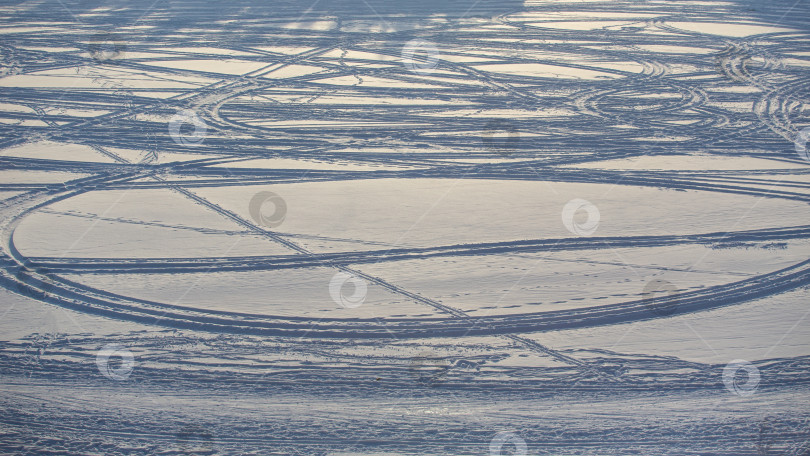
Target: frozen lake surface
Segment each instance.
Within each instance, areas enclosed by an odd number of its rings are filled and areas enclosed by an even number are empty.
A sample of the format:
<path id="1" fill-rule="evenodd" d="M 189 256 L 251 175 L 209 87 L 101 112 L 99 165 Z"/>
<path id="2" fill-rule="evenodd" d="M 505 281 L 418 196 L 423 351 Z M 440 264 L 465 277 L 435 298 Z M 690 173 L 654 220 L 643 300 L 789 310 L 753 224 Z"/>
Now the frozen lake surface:
<path id="1" fill-rule="evenodd" d="M 810 5 L 804 0 L 744 1 L 338 1 L 26 0 L 0 5 L 0 453 L 21 455 L 810 455 L 810 211 Z"/>

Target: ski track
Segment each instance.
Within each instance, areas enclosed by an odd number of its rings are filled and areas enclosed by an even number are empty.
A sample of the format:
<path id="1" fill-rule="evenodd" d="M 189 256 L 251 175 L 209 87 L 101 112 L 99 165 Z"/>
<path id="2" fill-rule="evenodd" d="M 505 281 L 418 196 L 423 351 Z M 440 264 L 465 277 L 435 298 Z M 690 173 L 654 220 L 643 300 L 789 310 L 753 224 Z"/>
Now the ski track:
<path id="1" fill-rule="evenodd" d="M 77 312 L 132 323 L 143 330 L 111 335 L 43 333 L 0 343 L 1 410 L 0 451 L 6 454 L 304 454 L 488 454 L 490 441 L 499 430 L 514 430 L 527 442 L 530 454 L 671 454 L 676 455 L 805 454 L 810 451 L 810 413 L 790 404 L 792 398 L 807 399 L 809 356 L 752 360 L 763 378 L 755 402 L 766 413 L 724 402 L 723 366 L 660 355 L 621 353 L 610 347 L 555 348 L 544 342 L 544 333 L 655 322 L 775 297 L 810 286 L 810 259 L 756 274 L 736 273 L 733 281 L 685 289 L 654 302 L 621 293 L 622 301 L 588 307 L 480 316 L 370 271 L 374 266 L 426 259 L 479 259 L 493 256 L 628 249 L 786 245 L 810 240 L 806 211 L 789 226 L 756 228 L 737 226 L 695 233 L 549 238 L 419 245 L 269 229 L 206 197 L 206 190 L 371 181 L 536 182 L 630 187 L 750 198 L 758 203 L 810 204 L 810 167 L 796 155 L 792 143 L 810 120 L 808 5 L 793 1 L 720 3 L 447 1 L 429 2 L 337 1 L 221 4 L 177 0 L 110 2 L 65 0 L 59 4 L 25 0 L 1 7 L 0 80 L 0 151 L 45 141 L 86 146 L 99 156 L 97 162 L 0 154 L 0 173 L 60 173 L 65 181 L 0 180 L 0 191 L 18 192 L 0 201 L 0 284 L 12 293 Z M 204 309 L 123 295 L 85 284 L 77 276 L 176 274 L 312 270 L 318 267 L 346 273 L 435 313 L 427 317 L 316 318 Z M 15 242 L 15 231 L 33 214 L 234 238 L 261 239 L 290 253 L 224 256 L 111 258 L 26 255 Z M 70 202 L 105 192 L 145 192 L 164 189 L 235 227 L 227 229 L 68 209 Z M 653 157 L 761 160 L 764 169 L 600 169 L 600 162 Z M 99 376 L 96 352 L 111 342 L 135 352 L 137 367 L 125 382 Z M 207 126 L 204 142 L 190 147 L 170 137 L 166 121 L 179 110 L 193 110 Z M 435 73 L 412 72 L 401 63 L 402 48 L 416 38 L 436 43 L 441 56 Z M 771 32 L 735 37 L 678 27 L 685 22 L 772 26 Z M 94 39 L 125 42 L 121 58 L 97 61 L 88 52 Z M 263 158 L 325 164 L 322 169 L 245 166 Z M 490 71 L 489 65 L 557 67 L 558 73 L 534 75 Z M 628 15 L 621 25 L 591 26 L 580 13 Z M 483 141 L 483 132 L 502 127 L 520 133 L 514 141 Z M 339 243 L 338 251 L 320 252 L 306 246 L 315 241 Z M 54 79 L 54 84 L 15 84 L 23 77 Z M 705 50 L 656 52 L 645 45 Z M 518 356 L 542 359 L 538 364 L 506 362 Z M 235 59 L 255 70 L 228 72 Z M 597 77 L 566 77 L 574 70 Z M 119 149 L 140 152 L 136 160 Z"/>

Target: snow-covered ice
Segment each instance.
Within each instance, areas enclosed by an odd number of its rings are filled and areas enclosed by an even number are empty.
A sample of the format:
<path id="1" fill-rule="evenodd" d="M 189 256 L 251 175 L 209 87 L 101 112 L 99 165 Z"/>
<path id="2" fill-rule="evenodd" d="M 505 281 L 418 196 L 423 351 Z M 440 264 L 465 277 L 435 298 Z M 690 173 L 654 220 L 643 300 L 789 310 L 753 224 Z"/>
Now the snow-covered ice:
<path id="1" fill-rule="evenodd" d="M 803 0 L 743 1 L 355 0 L 210 2 L 202 0 L 12 0 L 0 9 L 0 454 L 21 455 L 810 455 L 810 307 L 810 159 L 806 153 L 810 130 L 810 6 Z"/>

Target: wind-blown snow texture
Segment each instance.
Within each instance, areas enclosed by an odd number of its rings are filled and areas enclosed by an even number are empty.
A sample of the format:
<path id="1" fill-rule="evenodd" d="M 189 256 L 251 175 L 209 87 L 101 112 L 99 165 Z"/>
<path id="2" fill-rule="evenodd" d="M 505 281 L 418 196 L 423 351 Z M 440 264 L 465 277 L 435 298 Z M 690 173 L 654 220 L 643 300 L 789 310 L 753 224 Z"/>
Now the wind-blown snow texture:
<path id="1" fill-rule="evenodd" d="M 679 455 L 810 455 L 808 287 L 810 283 L 810 159 L 805 151 L 810 134 L 810 6 L 805 0 L 640 2 L 478 0 L 261 2 L 51 0 L 6 2 L 0 9 L 0 360 L 0 450 L 3 454 L 130 455 Z"/>

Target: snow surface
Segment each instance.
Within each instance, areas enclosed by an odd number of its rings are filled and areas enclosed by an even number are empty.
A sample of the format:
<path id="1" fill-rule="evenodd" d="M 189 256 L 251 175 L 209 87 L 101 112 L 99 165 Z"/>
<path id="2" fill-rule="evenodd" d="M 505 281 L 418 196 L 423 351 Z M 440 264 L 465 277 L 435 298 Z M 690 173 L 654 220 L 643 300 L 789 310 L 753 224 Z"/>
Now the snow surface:
<path id="1" fill-rule="evenodd" d="M 810 160 L 802 140 L 810 137 L 810 6 L 804 0 L 676 1 L 356 0 L 211 2 L 199 0 L 14 0 L 0 5 L 0 453 L 14 455 L 810 455 L 810 307 Z"/>

